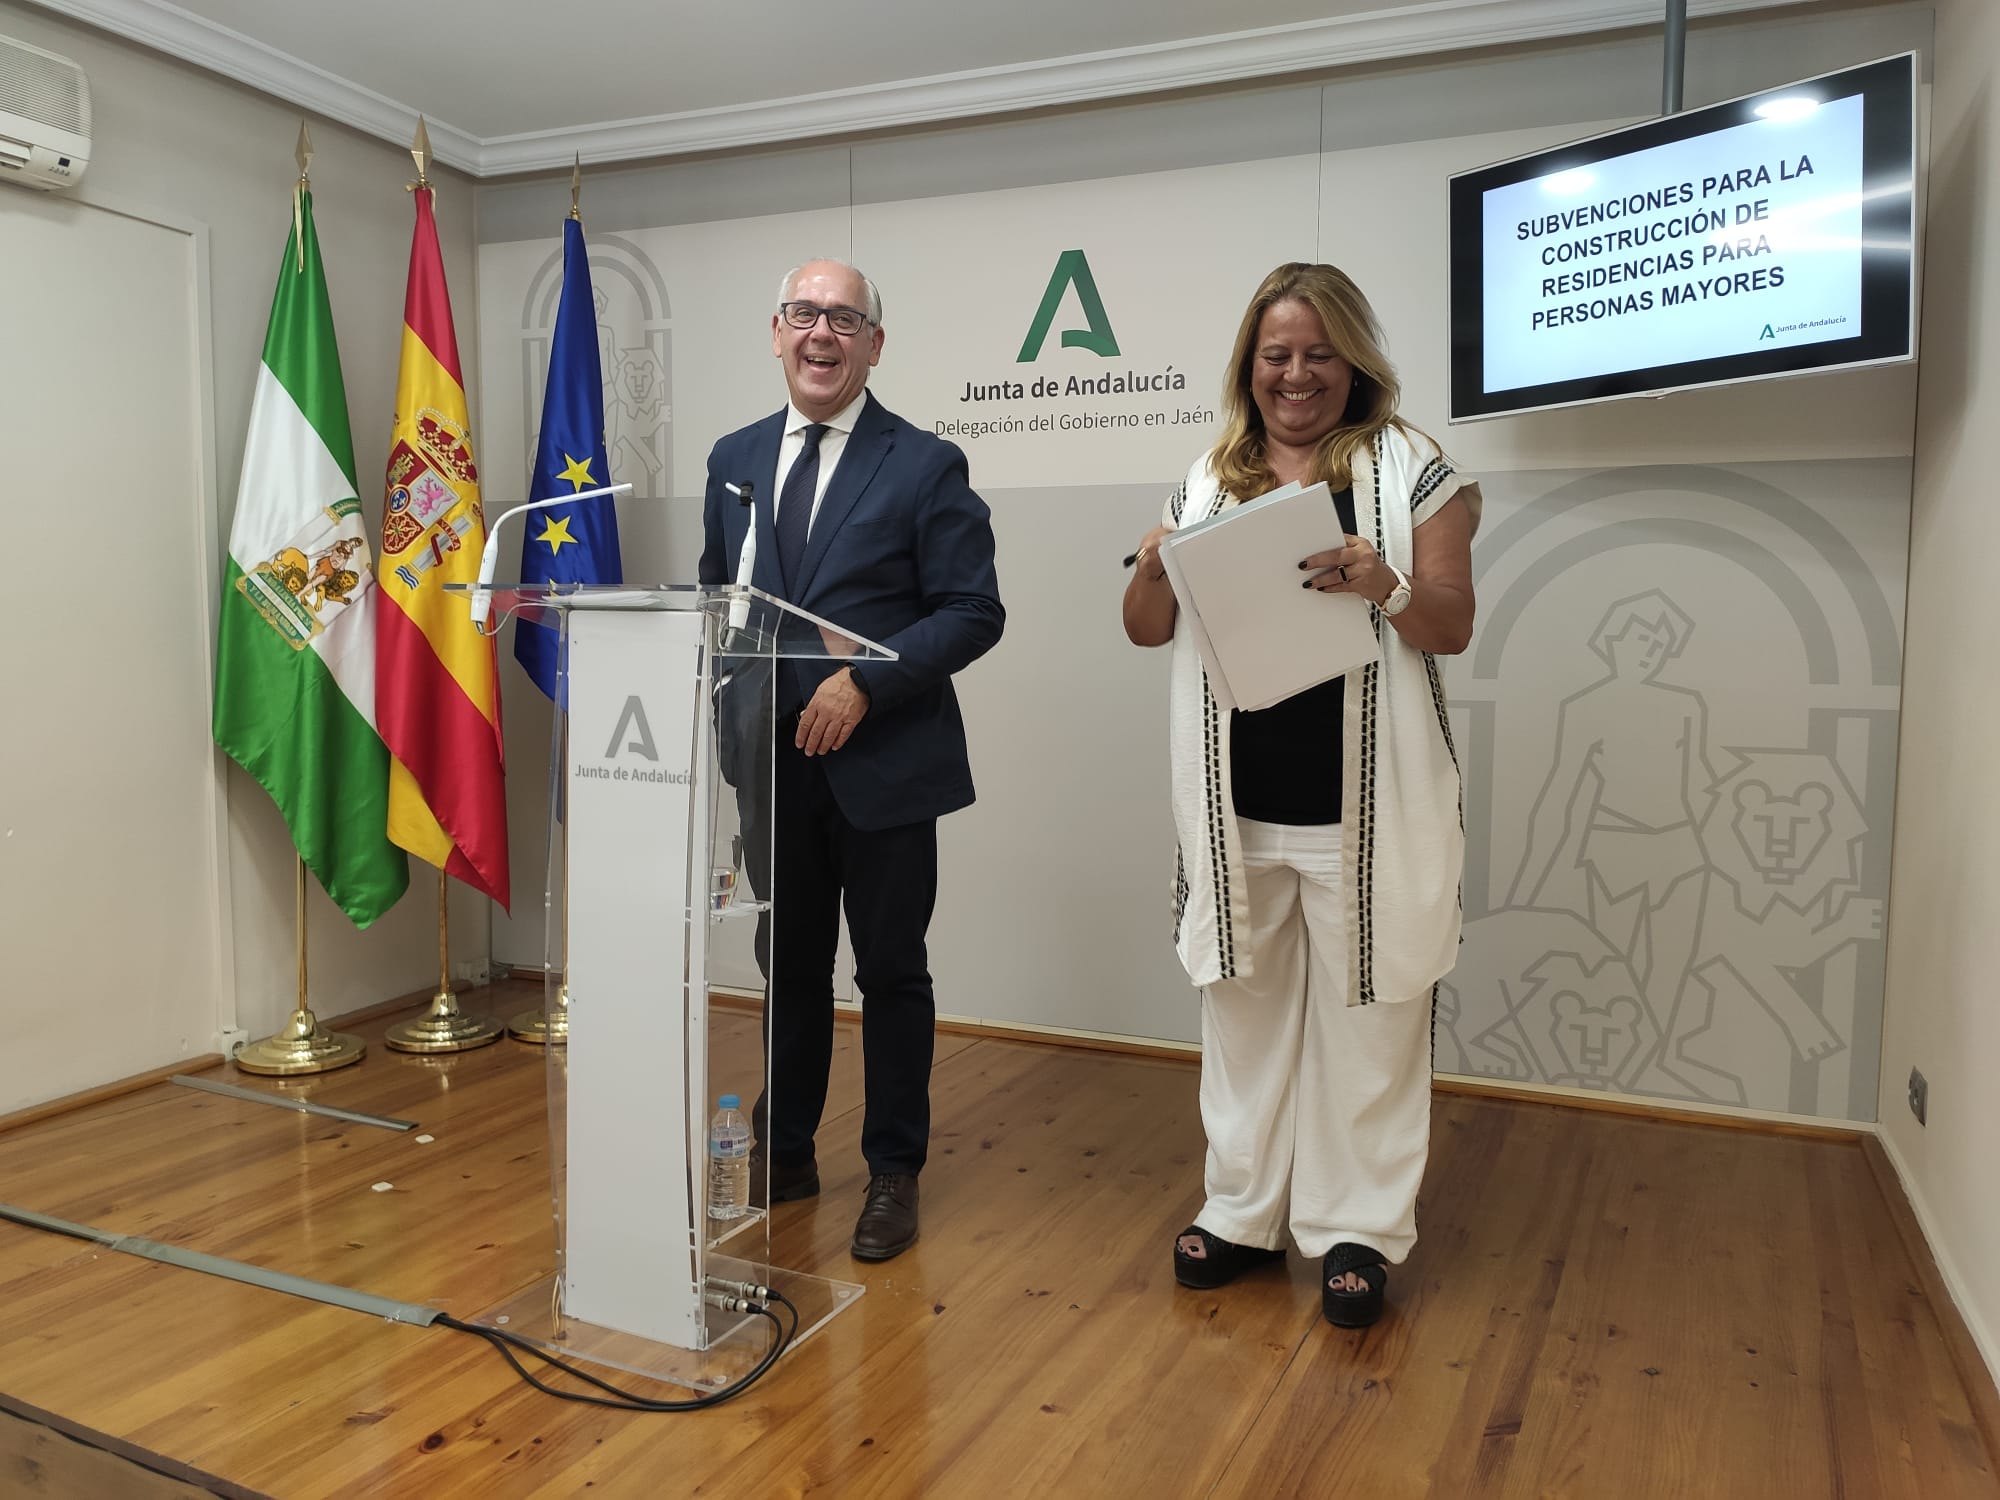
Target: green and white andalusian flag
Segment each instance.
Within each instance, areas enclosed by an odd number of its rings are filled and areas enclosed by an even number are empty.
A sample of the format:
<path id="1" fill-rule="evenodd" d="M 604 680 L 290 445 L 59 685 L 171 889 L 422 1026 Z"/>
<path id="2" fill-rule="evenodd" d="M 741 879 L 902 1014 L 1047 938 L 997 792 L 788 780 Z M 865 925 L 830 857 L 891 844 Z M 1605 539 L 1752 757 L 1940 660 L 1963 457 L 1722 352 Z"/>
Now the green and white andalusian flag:
<path id="1" fill-rule="evenodd" d="M 301 185 L 258 374 L 222 593 L 214 719 L 214 740 L 271 794 L 301 855 L 335 903 L 359 926 L 366 927 L 396 902 L 408 885 L 407 857 L 386 837 L 389 755 L 375 727 L 374 687 L 376 582 L 358 495 L 347 406 L 309 193 Z"/>

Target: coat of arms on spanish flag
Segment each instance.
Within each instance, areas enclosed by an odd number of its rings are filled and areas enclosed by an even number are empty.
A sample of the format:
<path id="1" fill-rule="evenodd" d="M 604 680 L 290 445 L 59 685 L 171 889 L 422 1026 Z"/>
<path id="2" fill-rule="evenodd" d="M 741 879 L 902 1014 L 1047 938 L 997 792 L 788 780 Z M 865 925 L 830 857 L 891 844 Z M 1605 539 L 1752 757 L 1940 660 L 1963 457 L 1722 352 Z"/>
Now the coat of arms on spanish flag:
<path id="1" fill-rule="evenodd" d="M 476 582 L 485 536 L 463 381 L 429 187 L 420 182 L 414 191 L 416 219 L 410 262 L 394 426 L 388 463 L 379 570 L 376 695 L 377 724 L 391 754 L 387 822 L 391 842 L 508 906 L 508 849 L 497 665 L 493 639 L 475 629 L 465 596 L 444 593 L 444 584 Z"/>

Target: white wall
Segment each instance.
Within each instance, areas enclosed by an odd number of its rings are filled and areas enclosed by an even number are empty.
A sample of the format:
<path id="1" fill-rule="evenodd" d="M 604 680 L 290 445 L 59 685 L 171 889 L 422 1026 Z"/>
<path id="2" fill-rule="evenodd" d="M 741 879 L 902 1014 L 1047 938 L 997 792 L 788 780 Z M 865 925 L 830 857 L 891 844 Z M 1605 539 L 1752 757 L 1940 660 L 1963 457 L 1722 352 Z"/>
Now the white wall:
<path id="1" fill-rule="evenodd" d="M 1943 1269 L 1991 1368 L 2000 1373 L 2000 1097 L 1991 1080 L 2000 1059 L 2000 927 L 2000 802 L 1992 772 L 2000 736 L 2000 617 L 1992 603 L 2000 534 L 1991 451 L 2000 423 L 2000 204 L 1992 189 L 2000 151 L 2000 10 L 1988 0 L 1941 0 L 1936 7 L 1936 63 L 1911 553 L 1907 667 L 1888 955 L 1887 1006 L 1880 1108 L 1885 1137 Z M 1929 1084 L 1928 1127 L 1919 1127 L 1904 1099 L 1910 1068 L 1921 1069 Z"/>
<path id="2" fill-rule="evenodd" d="M 212 389 L 155 389 L 125 380 L 117 347 L 102 349 L 102 387 L 75 393 L 72 432 L 46 434 L 76 456 L 83 479 L 98 423 L 132 421 L 136 412 L 193 407 L 214 455 L 197 548 L 211 560 L 230 524 L 254 379 L 289 221 L 299 113 L 285 104 L 11 0 L 0 0 L 0 33 L 69 57 L 83 67 L 92 87 L 95 144 L 88 175 L 74 199 L 194 227 L 206 240 Z M 344 365 L 363 503 L 378 518 L 394 384 L 412 219 L 409 156 L 337 125 L 313 120 L 315 203 Z M 281 820 L 260 788 L 231 764 L 220 776 L 226 819 L 218 994 L 206 1023 L 192 1026 L 177 1048 L 95 1058 L 96 1077 L 74 1078 L 29 1047 L 9 1046 L 0 1065 L 0 1100 L 24 1103 L 213 1048 L 215 1022 L 237 1015 L 254 1036 L 271 1032 L 289 1010 L 295 994 L 293 854 Z M 423 987 L 436 973 L 436 889 L 421 866 L 409 896 L 371 930 L 357 933 L 313 884 L 309 904 L 314 1006 L 325 1016 Z M 461 177 L 437 175 L 439 215 L 468 373 L 477 369 L 472 190 Z M 49 891 L 46 900 L 69 904 L 146 895 L 113 855 L 120 843 L 166 838 L 165 829 L 111 827 L 86 796 L 65 811 L 78 839 L 106 850 L 97 878 L 112 889 L 96 899 L 88 890 Z M 60 1003 L 90 1009 L 113 1034 L 149 1015 L 156 1002 L 156 955 L 120 945 L 122 982 L 60 997 Z M 81 609 L 55 625 L 82 659 L 133 648 Z M 460 956 L 485 962 L 487 905 L 470 897 L 454 901 L 454 944 Z M 201 683 L 211 679 L 212 641 L 154 642 Z M 14 374 L 33 367 L 36 349 L 5 337 L 0 356 Z M 0 189 L 0 216 L 27 214 L 33 201 L 22 189 Z M 3 915 L 9 934 L 26 934 L 38 913 L 11 909 Z M 206 737 L 208 702 L 202 697 L 180 707 Z M 10 994 L 10 1007 L 52 1003 L 57 997 Z M 10 264 L 8 276 L 18 295 L 33 281 Z M 190 878 L 203 868 L 193 854 L 178 862 Z M 174 587 L 205 587 L 190 577 Z"/>

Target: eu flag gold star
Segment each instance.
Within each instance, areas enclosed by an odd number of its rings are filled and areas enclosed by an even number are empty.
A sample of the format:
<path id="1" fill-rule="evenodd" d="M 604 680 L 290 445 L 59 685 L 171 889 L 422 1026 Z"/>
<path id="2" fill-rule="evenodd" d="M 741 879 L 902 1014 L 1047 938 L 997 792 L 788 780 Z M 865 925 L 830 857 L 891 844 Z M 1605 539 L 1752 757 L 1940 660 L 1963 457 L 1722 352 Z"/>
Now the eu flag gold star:
<path id="1" fill-rule="evenodd" d="M 578 539 L 572 536 L 568 530 L 570 517 L 551 518 L 537 540 L 548 543 L 551 547 L 552 555 L 558 555 L 563 544 L 578 544 Z"/>
<path id="2" fill-rule="evenodd" d="M 567 467 L 556 477 L 569 480 L 572 484 L 574 491 L 579 491 L 586 487 L 597 487 L 598 481 L 590 474 L 590 458 L 580 460 L 565 453 Z"/>

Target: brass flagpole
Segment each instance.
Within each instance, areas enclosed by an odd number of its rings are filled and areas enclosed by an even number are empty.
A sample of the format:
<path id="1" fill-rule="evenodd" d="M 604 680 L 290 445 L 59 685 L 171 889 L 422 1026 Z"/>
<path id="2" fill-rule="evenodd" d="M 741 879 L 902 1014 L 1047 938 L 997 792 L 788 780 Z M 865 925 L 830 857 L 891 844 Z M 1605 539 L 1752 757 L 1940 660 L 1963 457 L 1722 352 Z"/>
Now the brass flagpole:
<path id="1" fill-rule="evenodd" d="M 264 1075 L 301 1075 L 330 1071 L 362 1060 L 366 1044 L 359 1036 L 322 1030 L 308 1005 L 308 972 L 306 915 L 307 873 L 303 856 L 296 857 L 296 902 L 297 995 L 295 1012 L 275 1035 L 244 1045 L 234 1059 L 239 1070 Z"/>
<path id="2" fill-rule="evenodd" d="M 508 1031 L 516 1040 L 541 1045 L 565 1045 L 569 1038 L 569 996 L 567 980 L 568 945 L 569 939 L 567 875 L 568 871 L 567 818 L 562 823 L 563 857 L 563 893 L 561 962 L 563 977 L 553 1002 L 530 1008 L 513 1017 L 508 1024 Z M 562 763 L 558 773 L 566 785 L 568 726 L 565 719 L 559 752 Z M 558 705 L 556 711 L 561 714 L 564 710 Z"/>
<path id="3" fill-rule="evenodd" d="M 450 981 L 448 876 L 440 865 L 438 875 L 439 986 L 425 1015 L 394 1025 L 385 1032 L 384 1041 L 391 1050 L 420 1053 L 441 1053 L 469 1050 L 497 1041 L 503 1029 L 490 1019 L 468 1016 L 460 1009 Z M 417 170 L 417 181 L 409 188 L 419 191 L 429 188 L 428 171 L 432 154 L 425 121 L 420 115 L 410 152 Z"/>
<path id="4" fill-rule="evenodd" d="M 329 1071 L 361 1061 L 366 1045 L 359 1036 L 323 1030 L 308 1006 L 307 868 L 302 855 L 295 855 L 295 934 L 297 977 L 295 1009 L 282 1028 L 271 1036 L 244 1045 L 233 1059 L 240 1070 L 260 1075 L 305 1075 Z M 302 121 L 294 155 L 300 172 L 294 191 L 294 232 L 303 269 L 302 197 L 309 187 L 309 169 L 313 151 L 306 124 Z"/>
<path id="5" fill-rule="evenodd" d="M 524 1010 L 509 1021 L 507 1030 L 516 1040 L 539 1045 L 565 1045 L 569 1037 L 569 997 L 567 979 L 568 936 L 567 861 L 567 820 L 563 822 L 564 877 L 562 961 L 563 976 L 554 1001 Z M 580 221 L 580 156 L 578 152 L 573 161 L 571 208 L 568 217 Z M 566 720 L 560 750 L 563 764 L 561 769 L 566 772 L 568 735 Z M 565 712 L 558 702 L 555 712 Z"/>
<path id="6" fill-rule="evenodd" d="M 460 1008 L 450 982 L 448 922 L 448 878 L 441 867 L 438 872 L 439 987 L 425 1015 L 394 1025 L 385 1032 L 384 1040 L 389 1049 L 406 1052 L 433 1053 L 470 1050 L 497 1041 L 503 1032 L 499 1024 L 489 1019 L 467 1015 Z"/>

